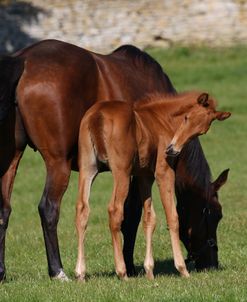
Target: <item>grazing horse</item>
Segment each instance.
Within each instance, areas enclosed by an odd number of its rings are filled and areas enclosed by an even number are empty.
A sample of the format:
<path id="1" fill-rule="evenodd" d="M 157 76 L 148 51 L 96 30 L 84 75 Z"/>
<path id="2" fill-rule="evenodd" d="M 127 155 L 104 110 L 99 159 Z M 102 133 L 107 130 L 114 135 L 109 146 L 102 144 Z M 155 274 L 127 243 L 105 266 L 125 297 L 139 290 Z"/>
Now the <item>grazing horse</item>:
<path id="1" fill-rule="evenodd" d="M 95 54 L 79 47 L 61 41 L 51 40 L 45 40 L 19 51 L 13 55 L 0 58 L 0 215 L 0 281 L 5 278 L 5 239 L 11 208 L 10 199 L 18 164 L 27 145 L 40 152 L 45 162 L 47 173 L 44 191 L 39 206 L 39 210 L 47 255 L 49 275 L 54 278 L 66 279 L 60 256 L 57 234 L 57 226 L 59 219 L 59 211 L 62 198 L 68 184 L 71 169 L 78 170 L 77 163 L 77 149 L 80 121 L 85 112 L 97 101 L 102 101 L 112 99 L 123 99 L 133 103 L 150 93 L 176 93 L 168 77 L 163 71 L 160 65 L 146 53 L 132 46 L 123 46 L 108 55 Z M 186 218 L 185 229 L 192 227 L 191 236 L 184 235 L 186 239 L 186 246 L 197 252 L 197 245 L 201 247 L 205 244 L 208 238 L 204 232 L 198 233 L 196 237 L 192 233 L 199 228 L 193 217 L 202 217 L 202 213 L 205 203 L 217 205 L 217 211 L 220 206 L 213 187 L 212 195 L 206 194 L 205 189 L 211 185 L 209 168 L 198 140 L 194 140 L 185 146 L 186 152 L 181 152 L 182 160 L 178 160 L 178 167 L 176 171 L 176 187 L 178 186 L 181 205 L 187 207 L 187 199 L 194 202 L 197 206 L 191 212 L 185 211 L 179 211 L 180 219 L 185 215 L 190 214 Z M 136 232 L 140 219 L 142 207 L 141 202 L 129 202 L 134 199 L 139 201 L 138 178 L 133 177 L 125 209 L 125 219 L 122 226 L 122 230 L 124 237 L 124 256 L 129 274 L 134 273 L 133 254 Z M 206 268 L 215 264 L 211 260 L 211 249 L 204 249 L 202 255 L 197 257 Z M 197 186 L 197 178 L 189 174 L 197 169 L 193 163 L 202 166 L 200 177 L 208 176 L 205 179 L 207 186 Z M 208 221 L 216 239 L 217 223 Z M 190 160 L 192 152 L 197 154 L 197 160 Z M 206 226 L 204 219 L 201 224 L 202 231 Z M 210 210 L 213 215 L 216 206 Z M 193 187 L 198 188 L 195 195 Z M 191 179 L 196 179 L 191 186 Z M 204 261 L 205 254 L 209 260 Z M 183 196 L 187 198 L 183 204 Z M 214 257 L 218 259 L 216 250 Z"/>
<path id="2" fill-rule="evenodd" d="M 179 242 L 179 223 L 174 198 L 175 174 L 173 169 L 169 162 L 169 156 L 177 156 L 187 141 L 194 137 L 207 132 L 213 120 L 217 119 L 221 121 L 229 117 L 231 113 L 215 111 L 215 100 L 207 98 L 209 94 L 187 93 L 175 95 L 171 97 L 159 95 L 150 96 L 148 102 L 145 100 L 139 101 L 133 106 L 127 102 L 117 101 L 97 103 L 87 111 L 81 123 L 79 137 L 78 165 L 80 174 L 79 179 L 79 192 L 77 202 L 76 224 L 78 236 L 78 256 L 76 268 L 76 276 L 81 280 L 85 280 L 86 268 L 85 264 L 84 245 L 85 231 L 87 226 L 89 214 L 89 196 L 92 182 L 101 169 L 101 165 L 107 165 L 113 176 L 113 193 L 108 207 L 109 223 L 112 239 L 116 272 L 120 279 L 127 279 L 127 273 L 122 250 L 120 233 L 124 210 L 124 203 L 128 194 L 131 174 L 136 175 L 142 180 L 142 189 L 141 197 L 144 208 L 144 230 L 146 238 L 146 255 L 144 265 L 147 278 L 154 279 L 153 272 L 154 262 L 152 252 L 152 237 L 155 227 L 155 215 L 151 200 L 151 189 L 155 177 L 159 188 L 161 200 L 164 208 L 170 234 L 175 266 L 182 276 L 188 277 L 189 273 L 186 268 Z"/>

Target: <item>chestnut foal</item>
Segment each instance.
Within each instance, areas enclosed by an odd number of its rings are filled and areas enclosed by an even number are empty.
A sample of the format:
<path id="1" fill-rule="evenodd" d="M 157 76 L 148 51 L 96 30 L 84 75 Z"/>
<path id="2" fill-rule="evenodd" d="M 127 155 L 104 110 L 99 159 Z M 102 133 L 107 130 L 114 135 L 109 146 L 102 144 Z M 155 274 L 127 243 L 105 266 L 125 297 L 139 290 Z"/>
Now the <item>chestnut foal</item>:
<path id="1" fill-rule="evenodd" d="M 85 232 L 89 215 L 89 198 L 91 184 L 98 172 L 106 166 L 111 170 L 114 182 L 113 193 L 108 207 L 109 217 L 109 223 L 112 239 L 116 273 L 120 279 L 127 279 L 126 269 L 122 249 L 120 230 L 123 217 L 123 208 L 128 192 L 131 175 L 138 175 L 141 179 L 141 194 L 144 210 L 143 224 L 146 240 L 146 254 L 144 264 L 147 278 L 153 279 L 153 273 L 154 261 L 152 253 L 152 235 L 155 228 L 156 220 L 151 198 L 151 189 L 155 177 L 158 185 L 161 199 L 165 212 L 170 234 L 175 266 L 182 276 L 188 277 L 189 273 L 186 268 L 179 241 L 179 228 L 178 217 L 174 200 L 174 184 L 175 178 L 173 169 L 169 164 L 169 157 L 178 155 L 185 143 L 194 137 L 207 132 L 212 121 L 216 119 L 222 121 L 231 115 L 227 112 L 220 112 L 215 110 L 215 101 L 205 93 L 190 92 L 172 96 L 150 95 L 148 99 L 137 102 L 133 105 L 120 101 L 112 101 L 97 103 L 89 109 L 81 121 L 79 139 L 79 191 L 76 210 L 76 223 L 78 238 L 78 258 L 75 272 L 78 279 L 84 281 L 86 269 L 85 263 L 84 246 Z"/>

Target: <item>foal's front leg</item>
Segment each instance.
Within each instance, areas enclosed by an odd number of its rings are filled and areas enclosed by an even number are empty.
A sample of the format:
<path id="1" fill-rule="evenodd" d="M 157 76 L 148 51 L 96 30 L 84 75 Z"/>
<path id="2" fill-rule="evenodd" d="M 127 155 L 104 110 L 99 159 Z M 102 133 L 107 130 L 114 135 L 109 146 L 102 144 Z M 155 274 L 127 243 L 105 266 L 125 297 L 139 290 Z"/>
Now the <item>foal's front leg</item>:
<path id="1" fill-rule="evenodd" d="M 111 200 L 108 207 L 109 219 L 109 225 L 111 233 L 114 255 L 114 259 L 116 272 L 119 278 L 123 280 L 127 280 L 127 273 L 123 255 L 122 248 L 122 243 L 120 229 L 121 231 L 121 226 L 123 219 L 123 213 L 124 203 L 128 193 L 130 179 L 129 175 L 123 172 L 116 172 L 115 174 L 113 170 L 114 185 Z"/>
<path id="2" fill-rule="evenodd" d="M 156 169 L 155 176 L 159 189 L 160 195 L 165 212 L 170 235 L 175 265 L 176 269 L 180 272 L 181 276 L 189 277 L 189 273 L 188 273 L 182 253 L 180 244 L 179 233 L 179 225 L 178 216 L 174 200 L 174 196 L 175 174 L 173 170 L 169 167 L 167 163 L 162 162 L 158 165 Z"/>

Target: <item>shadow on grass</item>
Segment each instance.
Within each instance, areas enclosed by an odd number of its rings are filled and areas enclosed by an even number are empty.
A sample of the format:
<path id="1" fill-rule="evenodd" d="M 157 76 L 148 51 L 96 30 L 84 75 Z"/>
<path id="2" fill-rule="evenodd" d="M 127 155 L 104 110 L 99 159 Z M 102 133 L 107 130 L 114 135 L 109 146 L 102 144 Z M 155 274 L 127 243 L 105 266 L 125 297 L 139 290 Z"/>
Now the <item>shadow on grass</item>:
<path id="1" fill-rule="evenodd" d="M 161 260 L 159 259 L 155 261 L 154 273 L 154 277 L 163 276 L 169 276 L 180 277 L 179 273 L 175 268 L 173 259 Z M 94 273 L 90 274 L 86 274 L 86 281 L 87 281 L 99 278 L 112 278 L 110 279 L 116 278 L 117 280 L 117 276 L 114 269 L 110 271 L 101 271 Z M 29 276 L 25 275 L 25 277 L 16 273 L 13 273 L 9 276 L 7 273 L 7 277 L 1 284 L 7 284 L 21 281 L 22 283 L 25 278 L 25 281 L 30 281 L 36 279 Z M 130 278 L 137 278 L 145 276 L 145 272 L 144 268 L 142 264 L 137 264 L 135 267 L 136 271 L 136 275 Z M 213 269 L 204 270 L 197 273 L 216 272 L 221 272 L 227 270 L 227 267 L 221 264 L 217 270 Z M 187 268 L 189 272 L 197 272 L 193 263 L 187 264 Z M 68 272 L 68 276 L 71 281 L 76 281 L 75 276 L 73 271 Z M 49 280 L 49 277 L 47 273 L 47 280 Z M 42 279 L 45 277 L 43 276 L 40 278 Z"/>
<path id="2" fill-rule="evenodd" d="M 157 276 L 179 276 L 179 272 L 176 269 L 174 265 L 174 260 L 172 259 L 167 259 L 163 260 L 159 259 L 155 261 L 154 274 L 155 278 Z M 86 279 L 89 280 L 95 278 L 103 277 L 110 278 L 116 277 L 115 269 L 111 271 L 108 271 L 98 272 L 91 274 L 87 274 L 87 275 Z M 134 277 L 141 277 L 145 276 L 145 271 L 143 265 L 144 264 L 137 264 L 136 266 L 135 264 L 136 274 Z M 195 270 L 194 266 L 192 263 L 186 266 L 190 272 Z"/>

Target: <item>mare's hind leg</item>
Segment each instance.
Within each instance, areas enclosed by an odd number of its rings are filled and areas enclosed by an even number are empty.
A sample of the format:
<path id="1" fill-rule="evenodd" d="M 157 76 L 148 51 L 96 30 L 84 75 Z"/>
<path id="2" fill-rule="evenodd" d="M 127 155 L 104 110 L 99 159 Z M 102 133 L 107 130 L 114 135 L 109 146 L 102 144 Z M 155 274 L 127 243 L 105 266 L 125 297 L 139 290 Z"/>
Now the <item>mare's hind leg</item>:
<path id="1" fill-rule="evenodd" d="M 122 224 L 121 229 L 124 239 L 123 253 L 127 271 L 128 276 L 132 276 L 135 275 L 135 270 L 133 258 L 135 242 L 138 226 L 140 222 L 142 213 L 142 201 L 140 197 L 140 192 L 138 184 L 138 178 L 135 176 L 133 176 L 130 184 L 128 196 L 125 202 L 124 207 L 124 219 Z"/>
<path id="2" fill-rule="evenodd" d="M 120 233 L 121 228 L 121 224 L 123 220 L 123 214 L 124 202 L 127 196 L 128 192 L 130 178 L 129 174 L 123 171 L 119 170 L 120 171 L 112 171 L 114 182 L 112 197 L 108 207 L 109 219 L 109 225 L 111 233 L 114 253 L 114 257 L 116 272 L 119 278 L 125 280 L 127 279 L 127 273 L 123 255 L 122 250 L 121 234 Z"/>
<path id="3" fill-rule="evenodd" d="M 11 211 L 10 199 L 13 187 L 14 180 L 19 162 L 23 153 L 23 151 L 21 151 L 17 150 L 13 159 L 7 171 L 3 176 L 1 179 L 1 183 L 0 210 L 0 283 L 5 277 L 5 240 L 6 232 L 8 225 L 9 218 Z"/>
<path id="4" fill-rule="evenodd" d="M 139 185 L 141 197 L 143 204 L 144 209 L 143 216 L 143 227 L 146 239 L 146 253 L 144 262 L 144 266 L 146 274 L 146 277 L 151 280 L 154 279 L 153 270 L 154 266 L 154 262 L 152 248 L 152 239 L 153 233 L 155 229 L 156 223 L 156 215 L 154 211 L 151 194 L 152 185 L 154 181 L 154 179 L 151 175 L 151 177 L 140 177 L 139 181 Z"/>
<path id="5" fill-rule="evenodd" d="M 59 220 L 59 216 L 61 200 L 66 189 L 68 184 L 70 175 L 71 167 L 71 163 L 67 159 L 61 158 L 53 158 L 43 155 L 46 163 L 47 170 L 47 174 L 45 187 L 39 206 L 39 211 L 44 237 L 45 243 L 48 262 L 48 268 L 50 277 L 62 280 L 67 281 L 68 279 L 64 272 L 60 256 L 57 233 L 57 225 Z"/>

